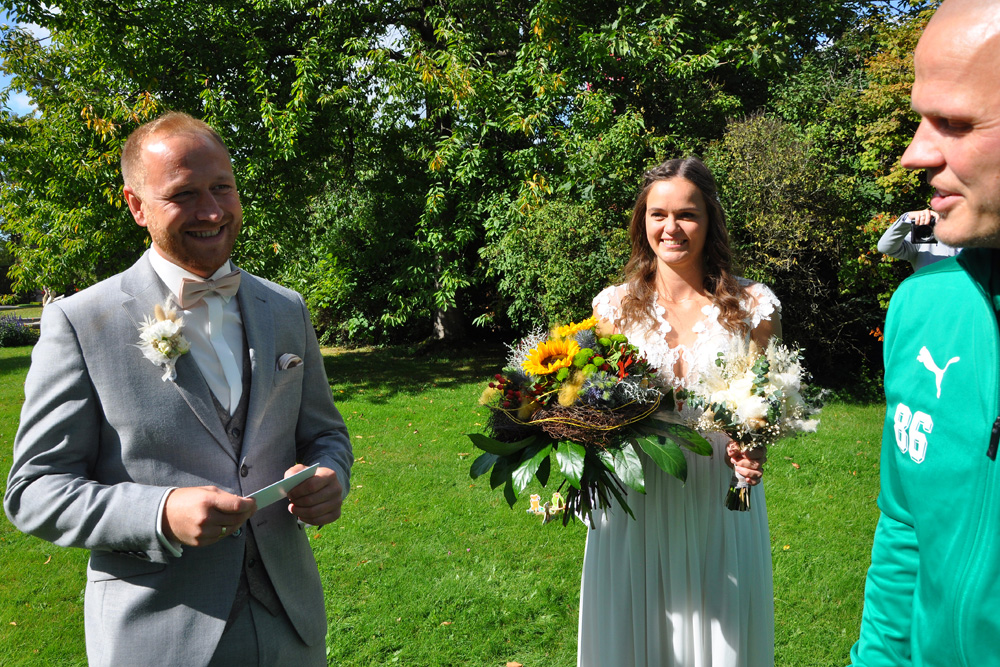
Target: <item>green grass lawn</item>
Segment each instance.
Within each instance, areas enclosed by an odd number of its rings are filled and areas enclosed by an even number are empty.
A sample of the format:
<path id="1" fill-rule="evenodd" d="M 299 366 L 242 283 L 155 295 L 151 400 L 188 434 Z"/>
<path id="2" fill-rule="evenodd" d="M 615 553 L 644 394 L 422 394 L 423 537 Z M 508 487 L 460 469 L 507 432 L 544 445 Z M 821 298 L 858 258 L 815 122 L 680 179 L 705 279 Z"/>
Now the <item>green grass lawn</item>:
<path id="1" fill-rule="evenodd" d="M 8 315 L 11 316 L 16 316 L 27 319 L 33 318 L 37 318 L 41 316 L 42 308 L 40 304 L 34 303 L 36 304 L 26 304 L 13 307 L 0 309 L 0 316 Z"/>
<path id="2" fill-rule="evenodd" d="M 476 404 L 484 378 L 493 373 L 503 354 L 497 349 L 432 358 L 410 356 L 401 350 L 337 352 L 326 357 L 334 395 L 352 433 L 356 462 L 342 520 L 311 535 L 327 595 L 329 663 L 341 665 L 505 665 L 509 660 L 530 667 L 567 667 L 575 664 L 576 618 L 585 527 L 578 523 L 565 528 L 525 515 L 526 500 L 512 512 L 485 479 L 470 481 L 467 469 L 476 455 L 464 433 L 478 430 L 486 412 Z M 776 594 L 777 666 L 844 666 L 859 627 L 863 585 L 877 513 L 878 449 L 882 407 L 836 403 L 825 407 L 819 433 L 775 445 L 768 456 L 767 483 Z M 59 548 L 19 534 L 4 518 L 0 522 L 0 665 L 86 664 L 81 621 L 86 552 Z M 27 348 L 0 351 L 0 482 L 5 485 L 29 352 Z"/>

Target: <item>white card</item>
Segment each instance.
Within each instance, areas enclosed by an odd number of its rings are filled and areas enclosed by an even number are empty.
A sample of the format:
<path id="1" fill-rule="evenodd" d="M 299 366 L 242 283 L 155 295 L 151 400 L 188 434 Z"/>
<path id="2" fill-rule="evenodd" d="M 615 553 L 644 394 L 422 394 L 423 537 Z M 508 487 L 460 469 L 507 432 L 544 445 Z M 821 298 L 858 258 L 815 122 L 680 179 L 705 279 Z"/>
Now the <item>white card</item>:
<path id="1" fill-rule="evenodd" d="M 287 497 L 289 491 L 307 479 L 313 476 L 318 468 L 320 464 L 315 464 L 287 478 L 281 480 L 247 496 L 257 501 L 257 509 L 259 510 L 283 498 Z"/>

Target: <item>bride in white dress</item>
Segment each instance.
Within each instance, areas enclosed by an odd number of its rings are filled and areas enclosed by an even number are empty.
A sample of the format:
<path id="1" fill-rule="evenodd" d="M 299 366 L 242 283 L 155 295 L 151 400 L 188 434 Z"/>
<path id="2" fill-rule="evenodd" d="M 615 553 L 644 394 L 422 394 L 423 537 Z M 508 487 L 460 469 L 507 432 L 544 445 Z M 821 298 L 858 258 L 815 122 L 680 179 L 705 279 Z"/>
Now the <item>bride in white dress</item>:
<path id="1" fill-rule="evenodd" d="M 760 485 L 763 451 L 744 458 L 724 434 L 705 434 L 715 449 L 711 458 L 684 451 L 689 468 L 686 484 L 661 470 L 642 453 L 646 495 L 629 491 L 628 502 L 635 515 L 634 521 L 617 505 L 605 512 L 594 512 L 595 528 L 588 530 L 582 576 L 577 663 L 582 667 L 773 667 L 774 639 L 772 568 L 764 489 Z M 749 337 L 761 344 L 780 333 L 779 302 L 766 286 L 732 276 L 725 221 L 711 172 L 696 158 L 669 161 L 650 171 L 636 203 L 630 227 L 632 250 L 624 284 L 607 288 L 594 299 L 594 312 L 605 328 L 624 332 L 645 354 L 665 386 L 689 386 L 734 336 Z M 750 512 L 729 511 L 723 504 L 734 466 L 754 486 Z"/>

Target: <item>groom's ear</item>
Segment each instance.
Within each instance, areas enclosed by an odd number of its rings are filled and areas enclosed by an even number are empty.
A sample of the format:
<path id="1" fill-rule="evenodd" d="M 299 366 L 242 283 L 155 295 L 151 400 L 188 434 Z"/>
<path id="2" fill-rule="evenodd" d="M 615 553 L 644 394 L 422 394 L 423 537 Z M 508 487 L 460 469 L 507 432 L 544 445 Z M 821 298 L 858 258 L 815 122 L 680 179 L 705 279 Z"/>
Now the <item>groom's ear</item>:
<path id="1" fill-rule="evenodd" d="M 123 188 L 123 194 L 130 211 L 137 224 L 142 227 L 148 226 L 145 219 L 145 214 L 141 197 L 131 186 L 125 185 Z"/>

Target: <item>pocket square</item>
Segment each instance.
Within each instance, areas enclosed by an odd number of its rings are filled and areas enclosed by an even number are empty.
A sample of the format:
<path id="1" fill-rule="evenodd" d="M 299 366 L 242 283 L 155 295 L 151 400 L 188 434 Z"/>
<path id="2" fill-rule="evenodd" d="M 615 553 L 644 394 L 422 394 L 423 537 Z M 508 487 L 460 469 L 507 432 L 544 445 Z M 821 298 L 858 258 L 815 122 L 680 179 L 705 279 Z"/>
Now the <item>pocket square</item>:
<path id="1" fill-rule="evenodd" d="M 278 358 L 277 365 L 277 370 L 280 371 L 285 370 L 299 366 L 303 364 L 303 360 L 298 356 L 292 353 L 285 353 Z"/>

